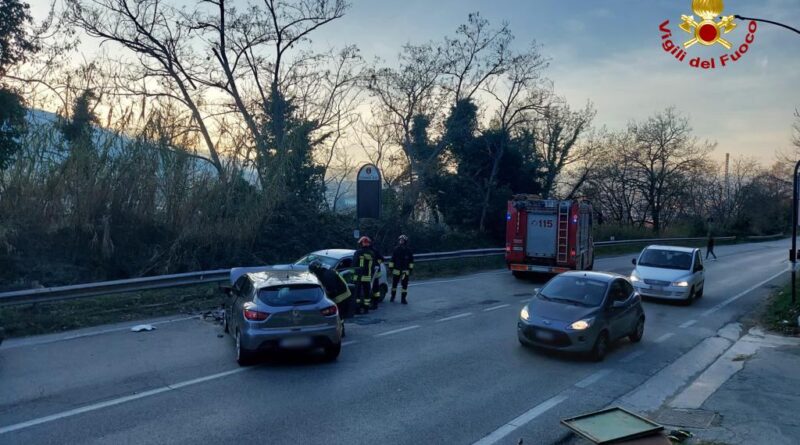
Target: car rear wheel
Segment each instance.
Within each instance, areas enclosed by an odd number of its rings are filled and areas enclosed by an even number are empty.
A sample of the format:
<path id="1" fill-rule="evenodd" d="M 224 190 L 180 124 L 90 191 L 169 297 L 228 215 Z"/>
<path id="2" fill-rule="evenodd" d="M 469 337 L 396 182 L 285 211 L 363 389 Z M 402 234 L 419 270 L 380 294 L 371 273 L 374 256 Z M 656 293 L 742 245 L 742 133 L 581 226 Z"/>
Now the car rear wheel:
<path id="1" fill-rule="evenodd" d="M 224 313 L 223 311 L 223 329 L 226 334 L 230 333 L 229 325 L 228 320 L 228 314 L 226 310 Z"/>
<path id="2" fill-rule="evenodd" d="M 609 339 L 608 334 L 604 331 L 598 335 L 594 346 L 592 350 L 591 355 L 592 359 L 598 362 L 603 361 L 607 354 L 609 346 Z"/>
<path id="3" fill-rule="evenodd" d="M 254 357 L 254 353 L 251 351 L 243 348 L 241 342 L 241 333 L 237 329 L 235 336 L 236 359 L 238 364 L 241 366 L 247 366 L 252 364 Z"/>
<path id="4" fill-rule="evenodd" d="M 630 341 L 636 343 L 640 342 L 643 338 L 644 328 L 645 322 L 644 317 L 640 317 L 634 330 L 629 336 Z"/>
<path id="5" fill-rule="evenodd" d="M 341 350 L 341 343 L 339 343 L 334 345 L 325 347 L 324 350 L 324 357 L 326 361 L 335 361 L 340 354 Z"/>

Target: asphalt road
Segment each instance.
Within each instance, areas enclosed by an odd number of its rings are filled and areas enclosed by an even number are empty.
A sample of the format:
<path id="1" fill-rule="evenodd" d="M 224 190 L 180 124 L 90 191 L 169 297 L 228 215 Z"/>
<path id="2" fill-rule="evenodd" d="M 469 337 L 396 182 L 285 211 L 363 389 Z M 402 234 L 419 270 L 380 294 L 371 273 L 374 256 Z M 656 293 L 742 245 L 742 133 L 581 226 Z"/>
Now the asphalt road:
<path id="1" fill-rule="evenodd" d="M 522 348 L 515 337 L 518 312 L 537 284 L 514 279 L 506 270 L 414 284 L 409 293 L 410 306 L 385 303 L 380 310 L 350 326 L 341 358 L 330 365 L 310 356 L 278 357 L 246 369 L 235 365 L 232 341 L 214 324 L 197 319 L 162 322 L 154 332 L 132 333 L 128 328 L 107 327 L 54 336 L 9 341 L 0 348 L 0 444 L 151 444 L 182 443 L 358 444 L 487 443 L 515 444 L 523 437 L 526 444 L 550 444 L 565 433 L 559 419 L 599 409 L 634 388 L 725 325 L 748 312 L 785 276 L 788 241 L 718 247 L 719 261 L 707 263 L 705 297 L 690 307 L 660 302 L 645 302 L 647 321 L 644 340 L 638 345 L 621 340 L 602 364 L 577 357 L 546 354 Z M 597 269 L 629 274 L 632 255 L 596 261 Z"/>

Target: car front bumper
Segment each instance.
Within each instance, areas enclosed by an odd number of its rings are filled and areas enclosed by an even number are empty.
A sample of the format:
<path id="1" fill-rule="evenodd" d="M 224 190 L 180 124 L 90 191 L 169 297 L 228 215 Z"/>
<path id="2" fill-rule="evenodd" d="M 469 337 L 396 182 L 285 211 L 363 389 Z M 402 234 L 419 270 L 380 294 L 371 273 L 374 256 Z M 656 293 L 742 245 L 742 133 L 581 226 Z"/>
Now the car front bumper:
<path id="1" fill-rule="evenodd" d="M 241 344 L 244 349 L 255 351 L 259 350 L 294 349 L 310 349 L 341 344 L 342 328 L 341 324 L 337 320 L 336 324 L 331 324 L 291 328 L 273 328 L 265 329 L 254 326 L 245 327 L 241 336 Z M 286 347 L 287 342 L 294 342 L 296 346 Z"/>
<path id="2" fill-rule="evenodd" d="M 691 287 L 678 287 L 674 286 L 658 287 L 638 283 L 634 285 L 636 292 L 645 297 L 676 300 L 686 300 L 689 298 Z"/>
<path id="3" fill-rule="evenodd" d="M 593 327 L 583 331 L 577 331 L 564 329 L 559 326 L 546 326 L 540 323 L 531 323 L 520 319 L 518 322 L 518 337 L 521 342 L 528 345 L 548 349 L 569 352 L 588 352 L 592 350 L 598 334 L 598 331 Z"/>

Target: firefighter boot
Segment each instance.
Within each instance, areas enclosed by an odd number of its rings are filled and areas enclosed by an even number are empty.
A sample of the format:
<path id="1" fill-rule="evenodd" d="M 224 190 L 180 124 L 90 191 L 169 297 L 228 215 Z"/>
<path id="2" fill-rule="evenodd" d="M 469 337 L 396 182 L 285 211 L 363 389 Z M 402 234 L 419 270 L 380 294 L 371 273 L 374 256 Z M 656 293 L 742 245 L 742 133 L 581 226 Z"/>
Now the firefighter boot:
<path id="1" fill-rule="evenodd" d="M 401 303 L 405 305 L 409 304 L 408 303 L 407 298 L 407 292 L 406 290 L 402 290 L 401 293 Z"/>

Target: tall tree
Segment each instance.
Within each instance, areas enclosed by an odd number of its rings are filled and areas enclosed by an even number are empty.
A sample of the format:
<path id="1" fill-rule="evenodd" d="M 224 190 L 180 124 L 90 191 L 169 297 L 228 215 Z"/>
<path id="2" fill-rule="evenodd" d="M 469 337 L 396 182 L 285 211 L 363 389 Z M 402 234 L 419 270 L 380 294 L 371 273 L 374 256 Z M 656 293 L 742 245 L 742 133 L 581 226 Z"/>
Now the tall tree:
<path id="1" fill-rule="evenodd" d="M 714 145 L 707 142 L 700 142 L 693 134 L 687 118 L 682 116 L 673 108 L 669 108 L 641 122 L 631 124 L 630 132 L 634 135 L 634 143 L 626 149 L 625 155 L 637 171 L 632 181 L 642 195 L 647 207 L 647 213 L 654 232 L 659 234 L 665 223 L 665 216 L 673 210 L 686 190 L 687 181 L 691 181 L 692 173 L 697 170 L 698 166 L 705 162 L 709 153 L 714 150 Z"/>
<path id="2" fill-rule="evenodd" d="M 0 170 L 5 170 L 11 158 L 20 148 L 19 139 L 26 131 L 25 111 L 23 98 L 13 89 L 5 84 L 5 75 L 9 68 L 25 61 L 33 53 L 39 49 L 34 37 L 29 32 L 29 27 L 32 22 L 29 5 L 18 0 L 0 0 Z"/>

